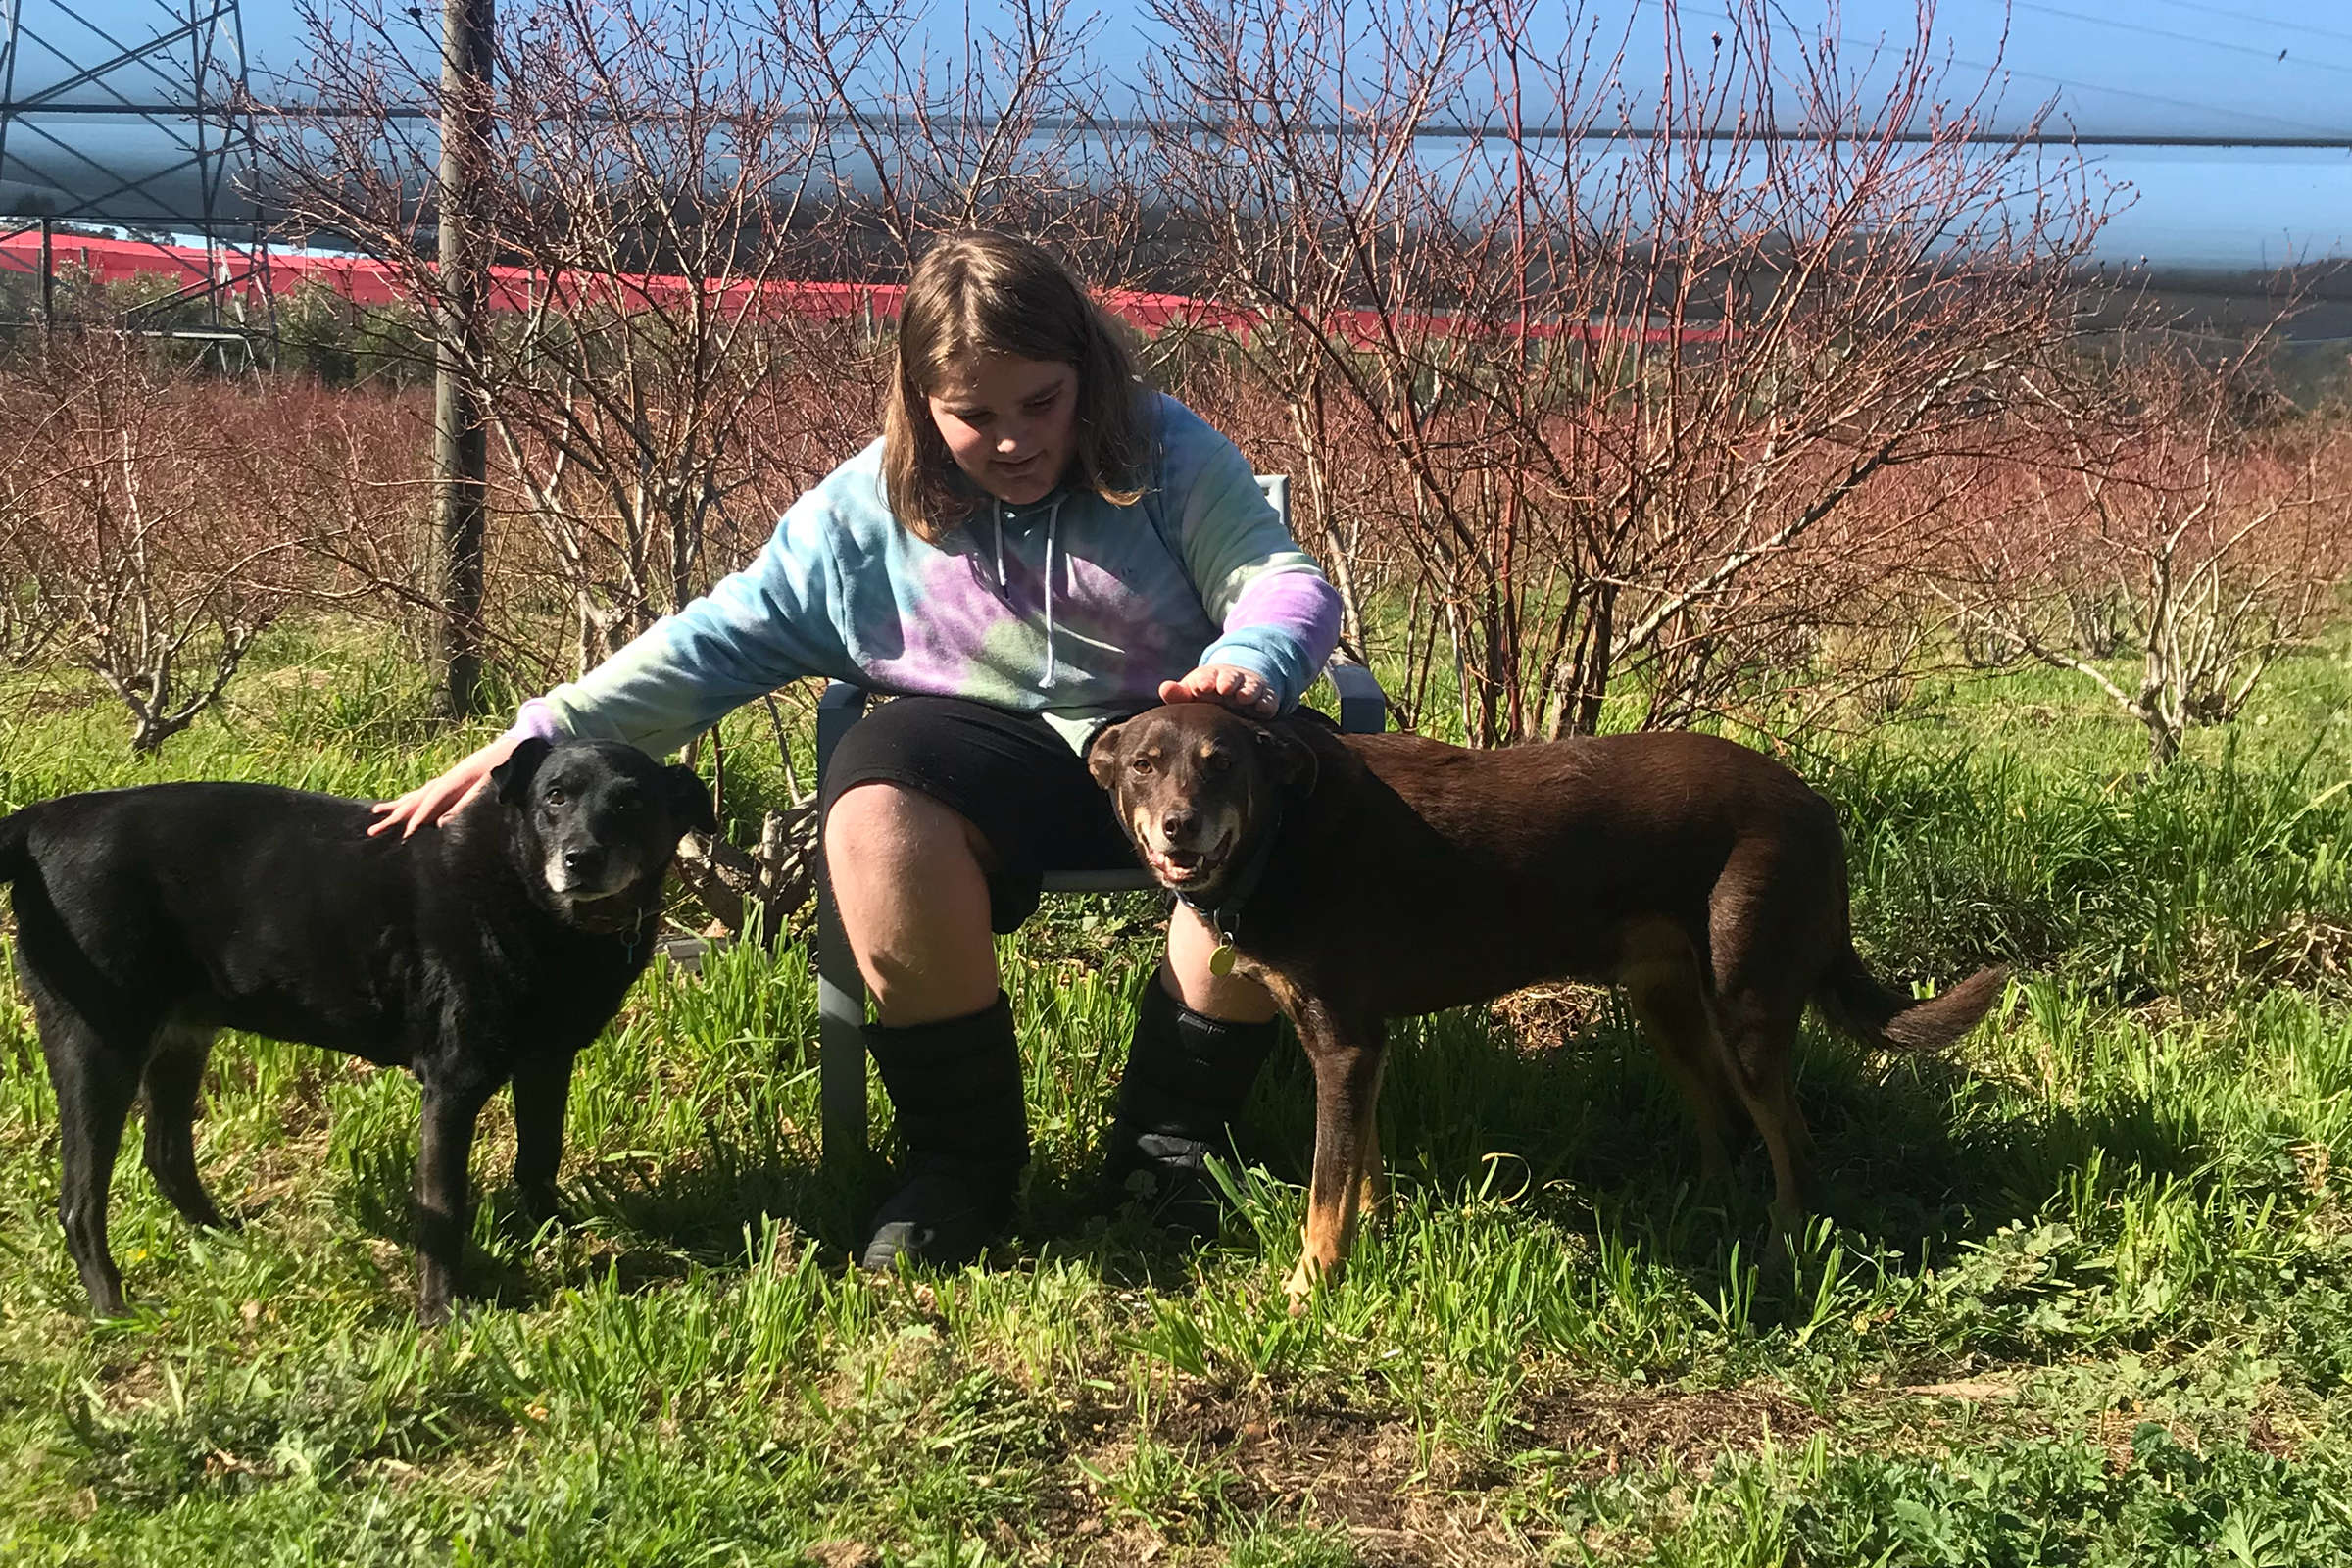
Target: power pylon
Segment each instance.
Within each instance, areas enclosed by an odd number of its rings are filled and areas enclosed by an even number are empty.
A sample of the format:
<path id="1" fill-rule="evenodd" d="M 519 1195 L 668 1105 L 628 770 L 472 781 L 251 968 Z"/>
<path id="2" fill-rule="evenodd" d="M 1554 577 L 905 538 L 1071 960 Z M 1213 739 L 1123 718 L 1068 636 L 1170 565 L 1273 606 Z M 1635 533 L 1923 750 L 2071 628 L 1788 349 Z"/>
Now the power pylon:
<path id="1" fill-rule="evenodd" d="M 217 301 L 223 284 L 257 265 L 262 215 L 257 197 L 252 123 L 246 97 L 246 53 L 238 0 L 0 0 L 0 238 L 40 228 L 45 294 L 48 234 L 56 223 L 121 226 L 139 236 L 190 240 L 204 249 L 202 276 L 188 275 L 172 297 L 142 308 L 142 313 L 200 298 Z M 0 268 L 21 271 L 29 257 L 3 255 Z"/>

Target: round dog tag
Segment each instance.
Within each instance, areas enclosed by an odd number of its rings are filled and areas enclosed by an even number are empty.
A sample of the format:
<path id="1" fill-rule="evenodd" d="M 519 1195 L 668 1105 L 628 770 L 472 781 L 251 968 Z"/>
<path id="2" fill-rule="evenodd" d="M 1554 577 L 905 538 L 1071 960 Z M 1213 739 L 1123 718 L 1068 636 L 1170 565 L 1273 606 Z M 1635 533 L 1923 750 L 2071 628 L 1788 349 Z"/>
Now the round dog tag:
<path id="1" fill-rule="evenodd" d="M 1211 975 L 1222 978 L 1231 974 L 1235 965 L 1235 951 L 1230 943 L 1222 943 L 1212 953 L 1207 963 Z"/>

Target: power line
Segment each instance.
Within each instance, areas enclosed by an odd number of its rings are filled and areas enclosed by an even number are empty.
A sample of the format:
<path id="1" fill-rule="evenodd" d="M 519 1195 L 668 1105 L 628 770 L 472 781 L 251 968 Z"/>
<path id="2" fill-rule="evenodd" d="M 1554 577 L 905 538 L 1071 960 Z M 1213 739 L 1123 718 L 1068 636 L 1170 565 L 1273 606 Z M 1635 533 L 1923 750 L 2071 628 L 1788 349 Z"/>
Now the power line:
<path id="1" fill-rule="evenodd" d="M 2352 33 L 2315 26 L 2307 24 L 2197 2 L 2197 0 L 2158 0 L 2162 4 L 2231 20 L 2251 23 L 2279 29 L 2302 32 L 2342 42 L 2352 42 Z"/>
<path id="2" fill-rule="evenodd" d="M 2002 74 L 2082 91 L 2096 91 L 2171 107 L 2267 122 L 2305 133 L 2299 138 L 2183 138 L 2055 137 L 2032 139 L 2096 141 L 2103 144 L 2257 145 L 2334 147 L 2352 144 L 2352 128 L 2339 130 L 2282 117 L 2035 72 L 2006 64 L 1993 64 L 1947 54 L 1949 63 L 1969 70 Z M 1677 14 L 1699 14 L 1737 24 L 1739 19 L 1710 8 L 1681 4 L 1674 7 Z M 1864 39 L 1838 33 L 1837 41 L 1860 49 L 1887 48 L 1886 38 Z M 1637 8 L 1645 6 L 1664 9 L 1668 0 L 1635 0 Z M 1790 22 L 1788 28 L 1793 33 L 1800 30 Z"/>
<path id="3" fill-rule="evenodd" d="M 2340 63 L 2306 57 L 2288 57 L 2285 50 L 2274 52 L 2264 47 L 2220 40 L 2098 15 L 2075 11 L 2034 0 L 2009 0 L 2015 9 L 2034 12 L 2149 36 L 2190 43 L 2206 48 L 2235 52 L 2275 64 L 2286 64 L 2352 74 L 2352 67 Z"/>
<path id="4" fill-rule="evenodd" d="M 1850 139 L 1838 129 L 1719 127 L 1659 129 L 1617 123 L 1604 126 L 1521 125 L 1431 121 L 1414 129 L 1416 140 L 1508 142 L 1514 134 L 1527 141 L 1641 142 L 1656 140 L 1817 144 Z M 1905 130 L 1866 136 L 1869 141 L 2151 149 L 2352 150 L 2352 130 L 2294 137 L 2249 134 L 2033 133 L 1981 130 L 1958 136 L 1936 131 Z M 977 116 L 919 116 L 895 112 L 828 113 L 798 110 L 759 116 L 760 123 L 795 128 L 860 125 L 889 132 L 946 129 L 984 131 L 996 128 L 997 121 Z M 1026 122 L 1033 134 L 1170 132 L 1210 136 L 1234 127 L 1231 122 L 1112 116 L 1040 116 Z M 440 111 L 425 104 L 400 104 L 363 107 L 314 104 L 238 107 L 237 117 L 258 122 L 372 119 L 401 123 L 435 122 Z M 143 116 L 194 118 L 197 112 L 186 104 L 0 102 L 0 116 L 34 123 L 52 117 L 134 119 Z M 1284 123 L 1299 133 L 1345 139 L 1365 135 L 1359 123 L 1343 121 L 1297 121 Z M 575 118 L 602 123 L 625 119 L 655 122 L 682 119 L 682 115 L 604 109 L 584 112 Z M 709 116 L 714 126 L 753 117 Z"/>

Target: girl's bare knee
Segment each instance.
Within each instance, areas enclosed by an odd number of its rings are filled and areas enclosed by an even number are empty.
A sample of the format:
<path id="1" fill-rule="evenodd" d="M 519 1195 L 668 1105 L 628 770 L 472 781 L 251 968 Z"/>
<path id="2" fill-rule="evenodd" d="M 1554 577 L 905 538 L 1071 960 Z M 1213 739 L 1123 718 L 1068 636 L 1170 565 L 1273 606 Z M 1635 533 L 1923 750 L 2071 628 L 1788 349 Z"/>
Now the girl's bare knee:
<path id="1" fill-rule="evenodd" d="M 966 855 L 983 869 L 989 869 L 996 858 L 975 826 L 960 813 L 931 796 L 888 781 L 869 781 L 850 787 L 832 804 L 824 822 L 824 849 L 838 867 L 880 861 L 936 869 L 939 856 Z"/>

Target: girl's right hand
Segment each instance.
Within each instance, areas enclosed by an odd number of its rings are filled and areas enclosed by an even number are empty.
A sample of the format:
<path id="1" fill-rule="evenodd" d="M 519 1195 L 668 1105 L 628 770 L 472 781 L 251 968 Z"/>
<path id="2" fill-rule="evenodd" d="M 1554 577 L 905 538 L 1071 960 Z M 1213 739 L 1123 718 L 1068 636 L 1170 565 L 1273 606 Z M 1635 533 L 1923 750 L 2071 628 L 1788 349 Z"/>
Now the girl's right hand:
<path id="1" fill-rule="evenodd" d="M 376 803 L 372 809 L 378 814 L 368 830 L 370 836 L 380 835 L 398 827 L 404 840 L 422 827 L 435 824 L 466 803 L 487 785 L 491 772 L 509 757 L 524 735 L 512 729 L 464 759 L 439 777 L 391 801 Z"/>

